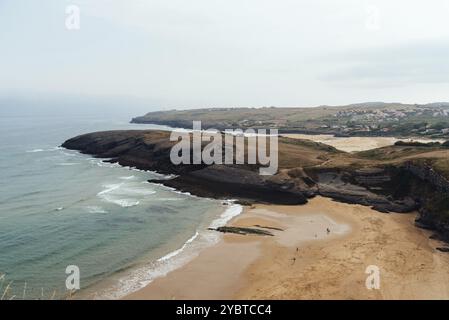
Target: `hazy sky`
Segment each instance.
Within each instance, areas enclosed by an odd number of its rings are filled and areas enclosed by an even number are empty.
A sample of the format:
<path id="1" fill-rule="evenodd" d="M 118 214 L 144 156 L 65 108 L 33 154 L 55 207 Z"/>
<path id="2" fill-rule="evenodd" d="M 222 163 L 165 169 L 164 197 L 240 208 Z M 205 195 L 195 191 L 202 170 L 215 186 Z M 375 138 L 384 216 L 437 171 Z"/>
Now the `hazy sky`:
<path id="1" fill-rule="evenodd" d="M 414 1 L 408 0 L 365 1 L 361 0 L 238 0 L 72 0 L 0 0 L 0 92 L 4 95 L 46 95 L 115 96 L 134 97 L 159 107 L 262 106 L 311 106 L 325 104 L 334 105 L 367 101 L 395 101 L 417 103 L 449 100 L 449 0 Z M 66 29 L 66 5 L 76 4 L 80 10 L 80 30 Z"/>

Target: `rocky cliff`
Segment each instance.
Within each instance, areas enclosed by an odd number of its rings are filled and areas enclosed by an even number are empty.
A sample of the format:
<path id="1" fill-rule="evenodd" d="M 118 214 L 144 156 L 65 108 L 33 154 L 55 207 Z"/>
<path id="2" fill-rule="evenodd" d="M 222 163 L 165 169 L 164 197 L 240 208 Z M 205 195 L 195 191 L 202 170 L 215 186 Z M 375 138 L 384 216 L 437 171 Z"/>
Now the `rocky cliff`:
<path id="1" fill-rule="evenodd" d="M 150 181 L 165 185 L 200 196 L 221 199 L 236 199 L 242 203 L 305 204 L 308 198 L 318 195 L 332 198 L 338 201 L 369 206 L 381 212 L 408 212 L 419 209 L 420 215 L 417 224 L 438 231 L 444 239 L 449 239 L 449 186 L 448 180 L 425 162 L 418 161 L 425 157 L 419 149 L 415 153 L 421 157 L 410 161 L 410 148 L 398 146 L 376 150 L 369 154 L 375 156 L 376 160 L 367 159 L 360 155 L 343 153 L 325 145 L 304 141 L 279 138 L 279 172 L 272 176 L 259 176 L 258 165 L 174 165 L 170 160 L 170 151 L 175 142 L 169 141 L 169 132 L 146 130 L 91 132 L 65 141 L 63 147 L 76 150 L 128 166 L 177 176 L 171 179 Z M 388 155 L 388 161 L 380 160 L 380 153 Z M 434 155 L 441 151 L 431 149 Z"/>

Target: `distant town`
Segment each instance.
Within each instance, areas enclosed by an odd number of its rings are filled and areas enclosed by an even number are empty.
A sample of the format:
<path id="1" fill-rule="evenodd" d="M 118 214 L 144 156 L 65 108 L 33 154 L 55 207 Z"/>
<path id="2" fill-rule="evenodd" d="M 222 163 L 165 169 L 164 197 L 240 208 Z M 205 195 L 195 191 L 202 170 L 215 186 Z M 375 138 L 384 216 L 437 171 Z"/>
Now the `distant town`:
<path id="1" fill-rule="evenodd" d="M 449 102 L 433 103 L 421 105 L 413 104 L 371 102 L 342 106 L 324 106 L 309 108 L 282 108 L 272 107 L 250 108 L 229 108 L 182 110 L 174 110 L 159 112 L 152 112 L 132 120 L 136 123 L 152 123 L 169 125 L 177 127 L 190 127 L 193 120 L 201 120 L 205 127 L 212 127 L 217 129 L 232 128 L 277 128 L 282 132 L 294 133 L 329 134 L 340 136 L 392 136 L 442 138 L 449 138 Z"/>

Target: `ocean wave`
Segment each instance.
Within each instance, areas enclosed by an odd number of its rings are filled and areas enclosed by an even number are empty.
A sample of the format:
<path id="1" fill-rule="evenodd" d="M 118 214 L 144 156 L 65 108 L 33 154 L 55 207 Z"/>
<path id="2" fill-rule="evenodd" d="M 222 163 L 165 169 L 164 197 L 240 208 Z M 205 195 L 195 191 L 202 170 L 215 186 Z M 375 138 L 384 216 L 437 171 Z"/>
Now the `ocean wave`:
<path id="1" fill-rule="evenodd" d="M 173 271 L 182 267 L 199 255 L 201 251 L 217 243 L 222 235 L 212 231 L 197 232 L 190 238 L 179 248 L 158 259 L 152 263 L 136 269 L 126 276 L 119 279 L 117 284 L 113 287 L 96 294 L 96 298 L 103 299 L 119 299 L 146 286 L 156 279 L 164 276 Z"/>
<path id="2" fill-rule="evenodd" d="M 107 211 L 103 208 L 100 206 L 87 206 L 86 209 L 88 212 L 93 214 L 100 213 L 107 213 Z"/>
<path id="3" fill-rule="evenodd" d="M 221 239 L 222 235 L 214 231 L 207 230 L 199 231 L 197 230 L 194 235 L 184 242 L 180 248 L 170 252 L 153 262 L 149 264 L 133 270 L 130 274 L 119 279 L 118 284 L 111 288 L 97 293 L 96 298 L 105 299 L 119 299 L 146 286 L 156 279 L 164 276 L 173 271 L 182 267 L 199 255 L 203 250 L 216 244 Z M 212 221 L 209 227 L 214 228 L 224 225 L 233 218 L 241 213 L 243 208 L 242 205 L 234 204 L 234 200 L 227 200 L 226 202 L 229 206 L 219 217 Z"/>
<path id="4" fill-rule="evenodd" d="M 164 174 L 156 172 L 157 171 L 139 169 L 135 167 L 129 166 L 124 166 L 118 165 L 121 166 L 123 168 L 138 172 L 149 173 L 155 176 L 155 178 L 162 180 L 167 180 L 172 179 L 177 177 L 177 175 L 171 174 Z"/>
<path id="5" fill-rule="evenodd" d="M 124 182 L 121 183 L 104 185 L 104 190 L 100 191 L 97 195 L 99 197 L 104 201 L 112 203 L 118 205 L 122 207 L 129 207 L 136 206 L 140 204 L 140 198 L 146 196 L 151 195 L 157 192 L 151 189 L 135 187 Z"/>
<path id="6" fill-rule="evenodd" d="M 55 151 L 64 150 L 64 148 L 59 146 L 55 146 L 57 147 L 53 147 L 46 150 L 47 151 Z"/>
<path id="7" fill-rule="evenodd" d="M 54 147 L 46 149 L 39 148 L 25 151 L 28 153 L 46 152 L 49 152 L 56 151 L 64 149 L 65 148 L 59 147 Z"/>
<path id="8" fill-rule="evenodd" d="M 108 160 L 103 160 L 95 159 L 95 161 L 91 161 L 91 162 L 99 167 L 103 167 L 110 168 L 120 167 L 121 166 L 117 163 L 104 162 Z"/>
<path id="9" fill-rule="evenodd" d="M 81 164 L 79 163 L 74 163 L 67 162 L 63 163 L 59 163 L 56 165 L 63 166 L 72 166 Z"/>
<path id="10" fill-rule="evenodd" d="M 126 190 L 128 193 L 137 195 L 146 196 L 151 195 L 156 193 L 156 191 L 147 189 L 137 188 L 126 188 Z"/>
<path id="11" fill-rule="evenodd" d="M 233 218 L 237 216 L 242 212 L 243 208 L 242 206 L 238 204 L 234 204 L 232 200 L 228 200 L 228 205 L 230 205 L 220 216 L 220 217 L 212 221 L 212 222 L 209 227 L 212 228 L 216 228 L 224 226 Z"/>
<path id="12" fill-rule="evenodd" d="M 99 195 L 103 195 L 109 193 L 114 193 L 124 195 L 151 195 L 156 193 L 157 192 L 152 189 L 144 188 L 134 186 L 130 184 L 126 184 L 125 182 L 121 182 L 123 183 L 105 185 L 105 190 L 102 191 L 97 194 Z"/>
<path id="13" fill-rule="evenodd" d="M 119 188 L 124 184 L 122 183 L 118 184 L 104 185 L 105 189 L 97 194 L 98 195 L 100 196 L 111 192 Z"/>
<path id="14" fill-rule="evenodd" d="M 188 196 L 194 198 L 205 200 L 215 200 L 215 199 L 204 197 L 199 197 L 195 195 L 193 195 L 189 192 L 185 192 L 177 190 L 178 189 L 171 187 L 163 185 L 165 184 L 152 182 L 149 184 L 155 185 L 162 188 L 163 189 L 170 191 L 177 194 Z"/>
<path id="15" fill-rule="evenodd" d="M 165 261 L 166 261 L 176 256 L 182 252 L 183 251 L 184 251 L 187 246 L 188 245 L 194 241 L 199 235 L 198 230 L 193 236 L 186 241 L 182 247 L 162 257 L 157 260 L 158 262 Z"/>
<path id="16" fill-rule="evenodd" d="M 78 155 L 75 153 L 71 153 L 64 151 L 62 151 L 62 154 L 66 156 L 73 157 Z"/>
<path id="17" fill-rule="evenodd" d="M 115 204 L 124 208 L 126 208 L 136 206 L 140 204 L 140 201 L 132 199 L 118 199 L 111 197 L 104 197 L 104 200 L 111 203 Z"/>
<path id="18" fill-rule="evenodd" d="M 162 180 L 167 180 L 172 179 L 177 177 L 177 175 L 173 174 L 163 174 L 156 171 L 139 169 L 135 167 L 129 166 L 120 165 L 118 162 L 113 162 L 115 163 L 107 162 L 113 160 L 112 158 L 102 158 L 88 157 L 85 159 L 91 162 L 91 163 L 100 167 L 117 168 L 122 168 L 127 169 L 138 172 L 148 173 L 152 174 L 156 178 Z M 60 149 L 65 150 L 64 153 L 65 154 L 69 156 L 75 156 L 80 154 L 79 152 L 73 153 L 75 154 L 68 153 L 66 154 L 67 149 L 60 147 Z M 46 150 L 41 150 L 44 151 Z"/>
<path id="19" fill-rule="evenodd" d="M 158 196 L 157 200 L 160 201 L 181 201 L 184 199 L 180 198 L 159 198 Z"/>
<path id="20" fill-rule="evenodd" d="M 131 180 L 135 178 L 135 177 L 133 174 L 132 176 L 128 176 L 120 177 L 121 180 Z"/>
<path id="21" fill-rule="evenodd" d="M 136 206 L 140 204 L 140 201 L 138 200 L 132 199 L 118 198 L 111 196 L 109 196 L 105 195 L 101 197 L 103 201 L 111 203 L 119 206 L 123 208 L 126 208 Z"/>

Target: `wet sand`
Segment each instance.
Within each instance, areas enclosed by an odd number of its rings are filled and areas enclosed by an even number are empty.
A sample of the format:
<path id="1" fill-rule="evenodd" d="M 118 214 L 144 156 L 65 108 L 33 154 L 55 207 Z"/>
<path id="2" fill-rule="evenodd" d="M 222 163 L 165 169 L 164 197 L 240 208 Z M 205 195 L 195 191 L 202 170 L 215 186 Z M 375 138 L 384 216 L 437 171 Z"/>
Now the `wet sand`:
<path id="1" fill-rule="evenodd" d="M 412 141 L 425 143 L 434 142 L 444 142 L 444 140 L 418 139 L 400 139 L 392 137 L 337 137 L 328 134 L 318 135 L 296 134 L 282 134 L 282 136 L 297 139 L 306 139 L 330 145 L 340 150 L 347 152 L 355 152 L 368 150 L 387 146 L 392 145 L 396 142 L 400 140 L 405 141 Z"/>
<path id="2" fill-rule="evenodd" d="M 263 226 L 283 230 L 265 229 L 272 232 L 273 236 L 225 234 L 218 244 L 201 252 L 199 256 L 183 267 L 157 279 L 144 288 L 126 297 L 126 299 L 354 299 L 449 299 L 449 254 L 436 251 L 436 247 L 441 245 L 438 241 L 429 239 L 430 232 L 414 227 L 415 214 L 384 214 L 363 206 L 338 203 L 326 198 L 316 197 L 304 206 L 257 205 L 245 208 L 243 213 L 230 222 L 230 226 Z M 367 289 L 365 283 L 367 276 L 364 271 L 372 264 L 380 268 L 380 290 Z"/>

